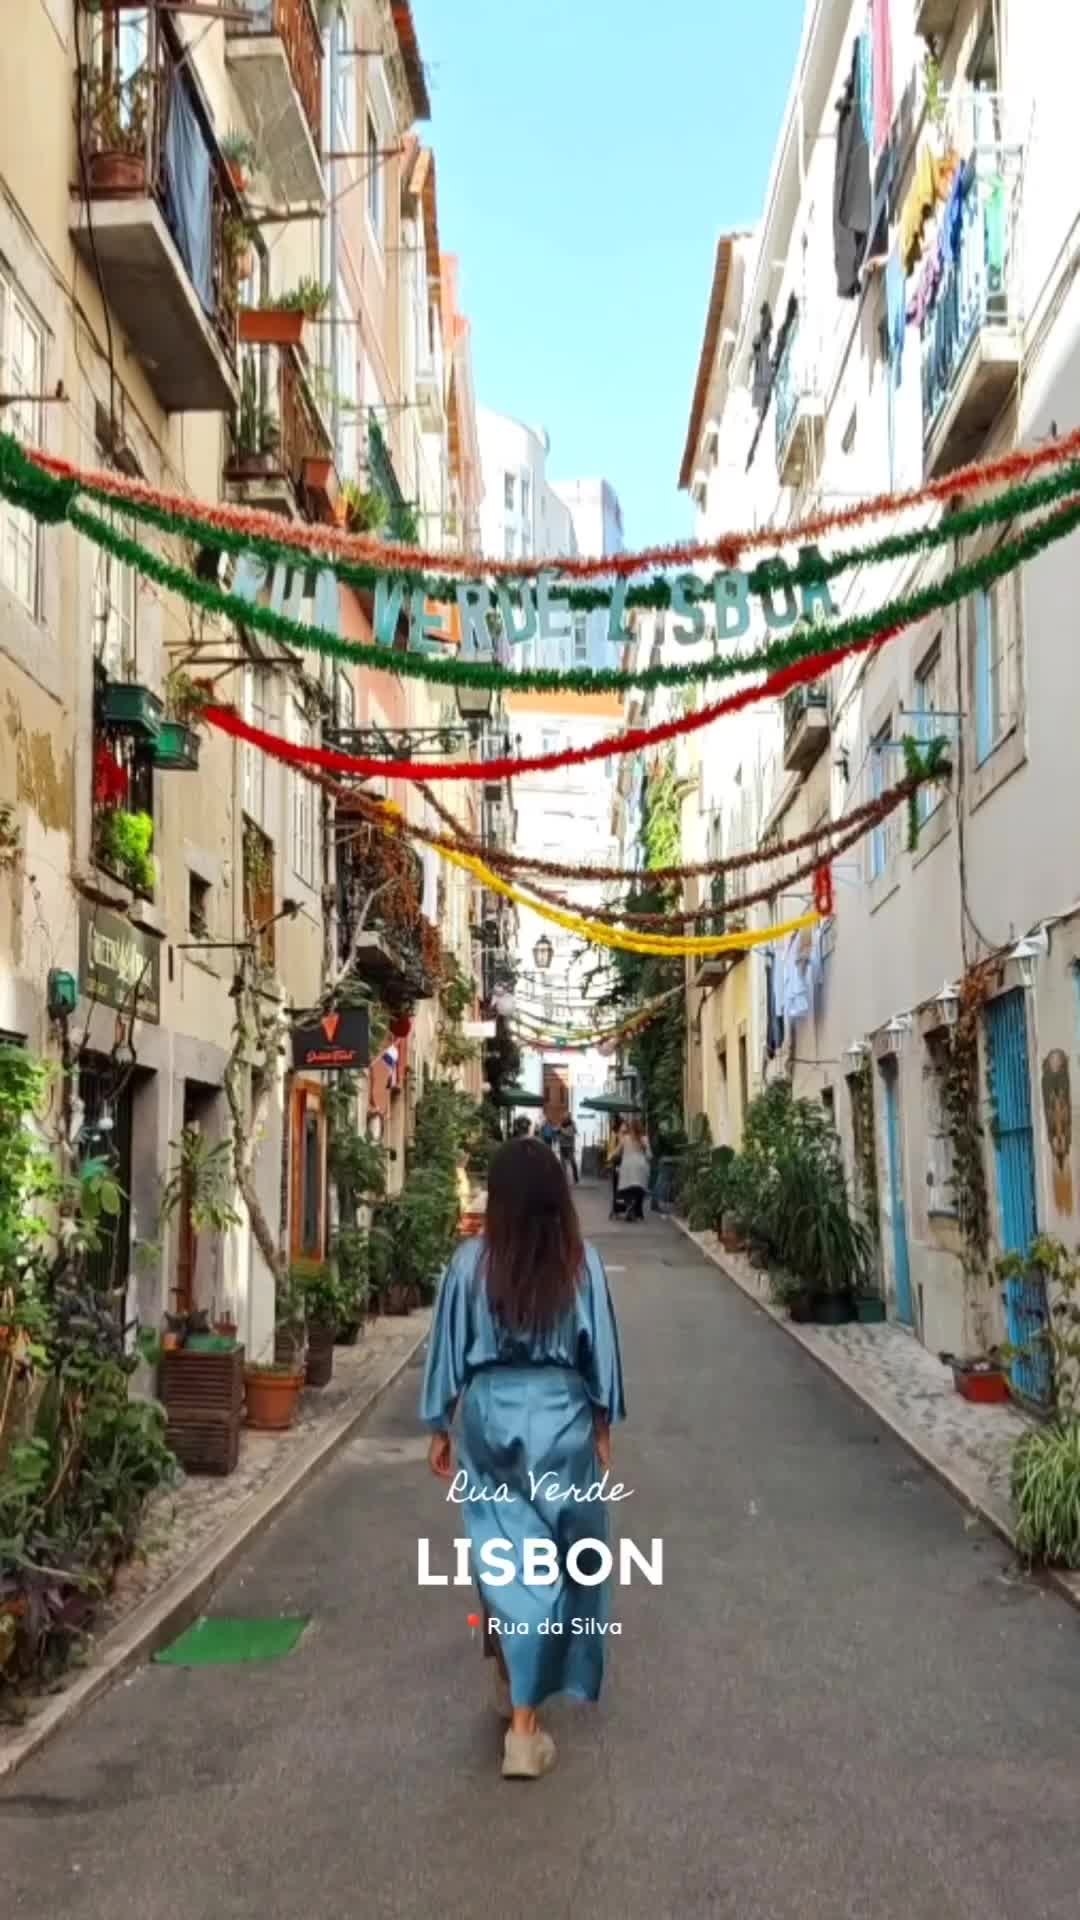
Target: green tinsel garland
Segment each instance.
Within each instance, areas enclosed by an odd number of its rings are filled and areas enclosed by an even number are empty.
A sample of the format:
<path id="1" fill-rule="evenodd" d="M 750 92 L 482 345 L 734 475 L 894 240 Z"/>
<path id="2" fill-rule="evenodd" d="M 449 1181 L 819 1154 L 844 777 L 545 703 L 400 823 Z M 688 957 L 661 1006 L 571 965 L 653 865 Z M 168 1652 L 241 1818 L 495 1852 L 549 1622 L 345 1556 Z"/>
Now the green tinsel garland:
<path id="1" fill-rule="evenodd" d="M 793 565 L 776 556 L 761 560 L 749 575 L 750 592 L 757 596 L 787 588 L 822 585 L 854 568 L 888 563 L 968 537 L 1080 491 L 1080 462 L 1071 462 L 1046 478 L 1020 483 L 989 500 L 948 514 L 932 525 L 888 536 L 861 548 L 839 549 L 827 558 L 811 547 Z M 83 487 L 78 491 L 115 511 L 122 507 L 125 516 L 174 536 L 179 535 L 211 549 L 236 554 L 251 552 L 270 567 L 281 564 L 295 569 L 307 559 L 295 545 L 208 524 L 194 516 L 176 516 L 141 500 L 122 501 L 102 488 Z M 330 569 L 342 584 L 371 593 L 386 570 L 345 559 L 312 553 L 307 565 Z M 389 575 L 409 592 L 422 589 L 426 598 L 441 605 L 454 603 L 457 581 L 442 576 L 408 572 Z M 662 611 L 671 605 L 672 583 L 667 576 L 654 575 L 650 583 L 629 586 L 625 606 Z M 609 607 L 611 587 L 581 587 L 566 583 L 558 592 L 574 611 L 594 611 Z M 712 583 L 703 579 L 697 589 L 687 589 L 688 603 L 708 601 Z M 512 602 L 518 599 L 512 581 L 508 586 Z"/>
<path id="2" fill-rule="evenodd" d="M 617 669 L 507 669 L 480 661 L 398 652 L 359 644 L 253 603 L 164 560 L 105 521 L 75 505 L 76 484 L 47 476 L 30 462 L 12 437 L 0 434 L 0 493 L 41 520 L 54 523 L 67 519 L 80 532 L 125 564 L 203 611 L 262 632 L 291 648 L 313 651 L 363 667 L 441 685 L 529 691 L 601 692 L 715 681 L 762 671 L 773 673 L 791 664 L 873 640 L 877 635 L 917 621 L 991 585 L 1080 526 L 1080 501 L 1056 509 L 1011 541 L 1005 542 L 945 578 L 870 612 L 797 632 L 749 651 L 624 671 Z M 1002 507 L 1005 496 L 967 514 L 985 516 Z M 956 536 L 960 515 L 944 523 L 948 539 Z M 202 539 L 207 530 L 194 522 Z"/>

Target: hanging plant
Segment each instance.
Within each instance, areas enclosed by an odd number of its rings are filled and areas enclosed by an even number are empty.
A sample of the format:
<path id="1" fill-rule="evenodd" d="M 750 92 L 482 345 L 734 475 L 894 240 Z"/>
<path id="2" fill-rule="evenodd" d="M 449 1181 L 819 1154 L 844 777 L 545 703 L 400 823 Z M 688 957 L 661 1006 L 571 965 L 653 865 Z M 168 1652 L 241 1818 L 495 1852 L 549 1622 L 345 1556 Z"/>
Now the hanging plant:
<path id="1" fill-rule="evenodd" d="M 857 1136 L 856 1168 L 860 1201 L 868 1229 L 877 1245 L 880 1228 L 880 1207 L 876 1145 L 874 1125 L 873 1069 L 869 1059 L 865 1057 L 857 1072 L 851 1079 L 853 1111 Z"/>
<path id="2" fill-rule="evenodd" d="M 956 1197 L 957 1218 L 964 1249 L 962 1258 L 966 1274 L 972 1279 L 985 1277 L 991 1237 L 990 1206 L 985 1164 L 985 1131 L 981 1116 L 979 1073 L 979 1033 L 981 1014 L 993 986 L 994 966 L 985 961 L 970 969 L 961 982 L 958 1018 L 950 1033 L 942 1090 L 944 1114 L 953 1154 L 952 1187 Z"/>

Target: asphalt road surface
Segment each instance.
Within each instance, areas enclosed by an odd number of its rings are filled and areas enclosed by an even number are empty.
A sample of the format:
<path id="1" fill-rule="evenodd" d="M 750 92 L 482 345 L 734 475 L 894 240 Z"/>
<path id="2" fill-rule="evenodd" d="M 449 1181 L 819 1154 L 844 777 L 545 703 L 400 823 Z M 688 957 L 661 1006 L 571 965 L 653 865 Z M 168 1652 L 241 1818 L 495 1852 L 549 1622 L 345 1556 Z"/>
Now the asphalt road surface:
<path id="1" fill-rule="evenodd" d="M 1080 1617 L 1012 1567 L 1009 1557 L 880 1427 L 666 1223 L 607 1224 L 605 1195 L 584 1188 L 584 1220 L 609 1264 L 621 1328 L 631 1419 L 616 1437 L 618 1475 L 636 1491 L 616 1512 L 622 1533 L 665 1542 L 665 1586 L 616 1589 L 608 1686 L 600 1707 L 555 1706 L 558 1768 L 541 1783 L 503 1783 L 487 1667 L 467 1625 L 468 1590 L 417 1586 L 417 1536 L 430 1536 L 434 1563 L 446 1567 L 454 1525 L 440 1487 L 426 1472 L 414 1414 L 420 1371 L 406 1373 L 358 1438 L 264 1537 L 219 1593 L 223 1615 L 310 1614 L 300 1646 L 279 1663 L 188 1671 L 151 1666 L 117 1688 L 20 1773 L 0 1800 L 0 1911 L 29 1920 L 374 1920 L 403 1916 L 694 1920 L 1076 1920 L 1080 1912 Z"/>

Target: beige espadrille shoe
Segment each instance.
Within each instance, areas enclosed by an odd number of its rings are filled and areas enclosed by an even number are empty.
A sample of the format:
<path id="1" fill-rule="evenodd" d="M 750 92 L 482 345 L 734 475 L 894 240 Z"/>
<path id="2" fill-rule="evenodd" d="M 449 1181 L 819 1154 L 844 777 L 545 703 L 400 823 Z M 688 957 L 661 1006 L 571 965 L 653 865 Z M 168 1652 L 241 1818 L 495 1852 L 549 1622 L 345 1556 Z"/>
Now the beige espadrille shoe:
<path id="1" fill-rule="evenodd" d="M 505 1736 L 502 1776 L 509 1779 L 534 1779 L 543 1776 L 555 1765 L 556 1752 L 555 1743 L 548 1733 L 538 1729 L 534 1734 L 521 1734 L 508 1730 Z"/>

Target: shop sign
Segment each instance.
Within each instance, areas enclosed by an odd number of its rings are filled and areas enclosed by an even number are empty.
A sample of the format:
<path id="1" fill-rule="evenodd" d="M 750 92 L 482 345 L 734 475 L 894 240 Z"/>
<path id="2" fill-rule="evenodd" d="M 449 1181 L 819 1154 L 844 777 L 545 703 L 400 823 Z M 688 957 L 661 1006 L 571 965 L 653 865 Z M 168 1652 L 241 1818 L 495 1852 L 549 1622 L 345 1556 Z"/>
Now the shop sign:
<path id="1" fill-rule="evenodd" d="M 292 1031 L 292 1056 L 294 1070 L 310 1072 L 346 1071 L 366 1068 L 369 1063 L 369 1020 L 367 1007 L 327 1013 L 319 1019 L 294 1027 Z"/>
<path id="2" fill-rule="evenodd" d="M 81 995 L 87 1001 L 111 1007 L 134 1018 L 153 1023 L 160 1022 L 160 940 L 119 915 L 85 901 L 80 904 L 80 941 L 79 978 Z"/>

